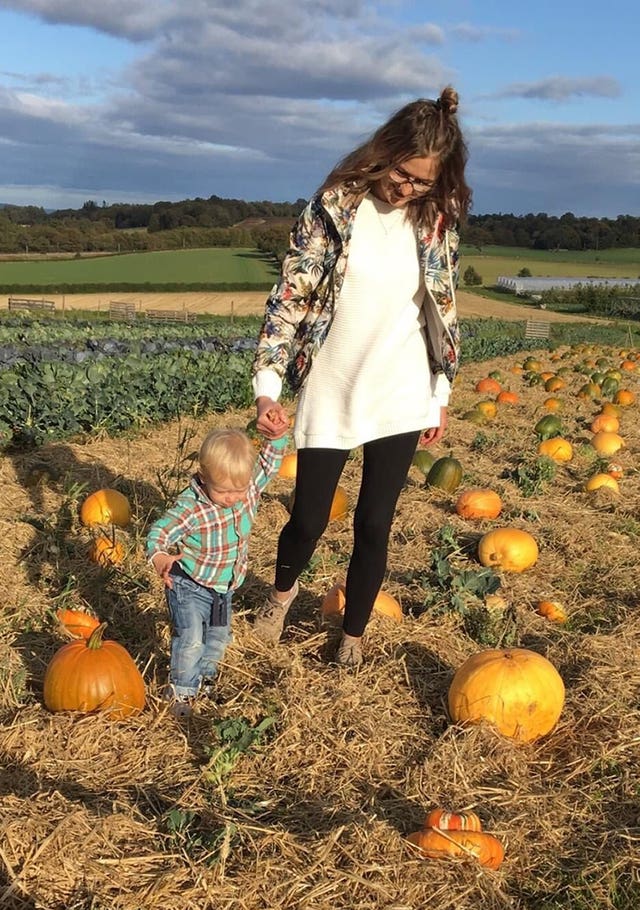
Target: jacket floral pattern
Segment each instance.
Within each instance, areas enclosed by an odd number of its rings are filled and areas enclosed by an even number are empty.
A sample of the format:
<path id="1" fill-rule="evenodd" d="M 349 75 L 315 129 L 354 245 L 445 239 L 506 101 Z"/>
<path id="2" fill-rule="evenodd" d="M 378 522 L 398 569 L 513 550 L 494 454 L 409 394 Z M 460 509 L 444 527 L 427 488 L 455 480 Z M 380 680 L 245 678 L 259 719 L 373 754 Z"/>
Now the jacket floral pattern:
<path id="1" fill-rule="evenodd" d="M 280 280 L 274 286 L 267 300 L 264 318 L 253 366 L 253 373 L 263 369 L 272 369 L 282 378 L 286 377 L 293 392 L 298 391 L 311 368 L 313 357 L 324 341 L 331 326 L 346 271 L 351 236 L 357 209 L 365 194 L 343 186 L 334 188 L 311 198 L 292 229 L 289 250 L 283 262 Z M 426 289 L 423 307 L 425 312 L 430 363 L 433 374 L 443 372 L 452 382 L 459 364 L 459 331 L 455 301 L 455 290 L 458 280 L 458 252 L 459 238 L 457 230 L 445 228 L 442 213 L 433 227 L 419 226 L 416 231 L 418 254 Z"/>

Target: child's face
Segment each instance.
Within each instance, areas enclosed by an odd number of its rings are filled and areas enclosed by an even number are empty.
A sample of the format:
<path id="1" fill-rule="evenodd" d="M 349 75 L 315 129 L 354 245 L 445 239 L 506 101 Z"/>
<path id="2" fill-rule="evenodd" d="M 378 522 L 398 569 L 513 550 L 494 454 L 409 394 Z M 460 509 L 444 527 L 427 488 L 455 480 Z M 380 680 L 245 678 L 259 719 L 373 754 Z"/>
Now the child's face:
<path id="1" fill-rule="evenodd" d="M 199 474 L 202 483 L 211 501 L 217 505 L 228 508 L 233 506 L 245 500 L 249 489 L 250 483 L 240 487 L 228 477 L 218 475 L 214 478 L 210 477 L 208 473 L 201 468 Z"/>

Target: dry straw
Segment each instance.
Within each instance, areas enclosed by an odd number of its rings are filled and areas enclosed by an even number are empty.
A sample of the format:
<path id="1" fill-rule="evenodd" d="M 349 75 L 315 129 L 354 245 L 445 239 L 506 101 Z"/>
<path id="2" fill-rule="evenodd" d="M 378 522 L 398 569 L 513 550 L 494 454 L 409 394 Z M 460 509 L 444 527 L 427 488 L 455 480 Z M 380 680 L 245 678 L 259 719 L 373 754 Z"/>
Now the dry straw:
<path id="1" fill-rule="evenodd" d="M 272 910 L 376 910 L 546 908 L 630 910 L 640 905 L 640 806 L 637 771 L 640 764 L 638 554 L 640 535 L 637 409 L 623 417 L 624 497 L 588 496 L 580 488 L 592 465 L 584 423 L 594 406 L 577 400 L 567 424 L 578 454 L 546 487 L 527 497 L 512 477 L 516 463 L 536 450 L 532 428 L 546 393 L 512 378 L 524 401 L 481 429 L 460 417 L 475 402 L 474 383 L 492 368 L 509 369 L 506 359 L 463 369 L 442 454 L 450 452 L 465 465 L 465 486 L 492 486 L 506 503 L 503 518 L 478 524 L 455 516 L 452 495 L 424 486 L 422 474 L 412 467 L 394 521 L 385 589 L 399 598 L 407 617 L 400 626 L 375 618 L 367 631 L 365 667 L 355 676 L 337 670 L 328 663 L 336 630 L 322 628 L 318 609 L 324 592 L 344 574 L 352 544 L 349 522 L 331 525 L 303 579 L 290 627 L 279 647 L 266 647 L 251 635 L 251 616 L 271 582 L 277 534 L 285 521 L 290 482 L 277 477 L 264 496 L 250 550 L 250 576 L 236 600 L 234 635 L 215 694 L 187 723 L 172 718 L 159 696 L 166 677 L 169 635 L 161 588 L 144 561 L 141 545 L 145 525 L 162 505 L 158 478 L 172 460 L 185 426 L 171 425 L 130 438 L 52 444 L 38 452 L 6 456 L 0 465 L 4 608 L 0 622 L 1 776 L 0 843 L 0 907 L 57 910 Z M 430 562 L 440 529 L 449 524 L 461 548 L 451 559 L 455 571 L 480 569 L 473 554 L 479 535 L 503 521 L 533 532 L 540 546 L 539 564 L 527 573 L 503 577 L 502 593 L 515 610 L 517 642 L 546 655 L 560 671 L 567 688 L 567 702 L 556 731 L 539 743 L 521 747 L 488 728 L 456 729 L 446 715 L 446 694 L 454 670 L 480 646 L 465 633 L 462 616 L 447 610 L 449 592 L 434 581 Z M 110 623 L 107 634 L 125 644 L 144 670 L 149 696 L 144 714 L 118 724 L 103 717 L 51 716 L 40 703 L 46 661 L 62 642 L 52 616 L 57 606 L 88 607 Z M 506 847 L 506 861 L 498 873 L 487 872 L 470 861 L 424 861 L 404 839 L 434 806 L 474 810 Z M 91 534 L 77 523 L 81 488 L 115 485 L 131 498 L 136 523 L 119 536 L 129 551 L 123 570 L 105 571 L 86 560 Z M 541 595 L 563 600 L 571 617 L 568 627 L 553 626 L 533 610 Z M 250 412 L 237 412 L 193 424 L 196 438 L 216 424 L 245 425 Z M 347 464 L 343 482 L 354 504 L 360 467 L 357 453 Z"/>

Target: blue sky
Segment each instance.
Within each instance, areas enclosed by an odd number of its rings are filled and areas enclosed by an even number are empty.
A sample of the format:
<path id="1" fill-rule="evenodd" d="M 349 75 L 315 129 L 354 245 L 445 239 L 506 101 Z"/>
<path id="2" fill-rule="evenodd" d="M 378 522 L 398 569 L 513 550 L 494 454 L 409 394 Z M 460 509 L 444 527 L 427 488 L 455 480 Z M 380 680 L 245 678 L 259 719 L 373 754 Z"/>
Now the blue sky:
<path id="1" fill-rule="evenodd" d="M 338 159 L 358 144 L 393 111 L 415 97 L 435 97 L 448 82 L 461 94 L 460 118 L 470 149 L 468 177 L 474 192 L 473 213 L 538 212 L 614 217 L 620 214 L 640 215 L 640 66 L 638 62 L 636 4 L 622 0 L 592 11 L 585 2 L 460 2 L 455 6 L 398 0 L 383 3 L 355 0 L 88 0 L 0 0 L 0 202 L 78 208 L 84 201 L 147 202 L 211 196 L 292 201 L 309 196 Z"/>

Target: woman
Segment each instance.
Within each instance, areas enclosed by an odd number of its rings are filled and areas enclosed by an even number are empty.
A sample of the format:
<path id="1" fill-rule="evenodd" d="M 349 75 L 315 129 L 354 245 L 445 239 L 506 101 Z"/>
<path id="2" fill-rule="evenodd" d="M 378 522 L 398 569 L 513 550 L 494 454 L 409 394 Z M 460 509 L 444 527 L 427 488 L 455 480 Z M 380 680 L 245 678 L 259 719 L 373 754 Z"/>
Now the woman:
<path id="1" fill-rule="evenodd" d="M 285 413 L 278 401 L 284 376 L 300 395 L 293 434 L 298 452 L 295 503 L 279 539 L 274 588 L 255 618 L 255 632 L 265 640 L 278 641 L 289 609 L 298 592 L 298 579 L 327 524 L 334 493 L 349 451 L 363 446 L 362 480 L 354 516 L 354 543 L 346 580 L 346 607 L 336 663 L 355 668 L 362 662 L 361 639 L 386 570 L 388 540 L 396 503 L 423 428 L 425 445 L 441 440 L 446 427 L 449 391 L 460 357 L 455 301 L 458 267 L 458 223 L 468 210 L 471 194 L 463 176 L 468 153 L 455 115 L 459 95 L 448 86 L 437 100 L 418 99 L 399 110 L 364 143 L 339 162 L 307 205 L 291 233 L 291 247 L 283 262 L 281 278 L 269 297 L 253 369 L 258 429 L 269 439 L 282 435 Z"/>

